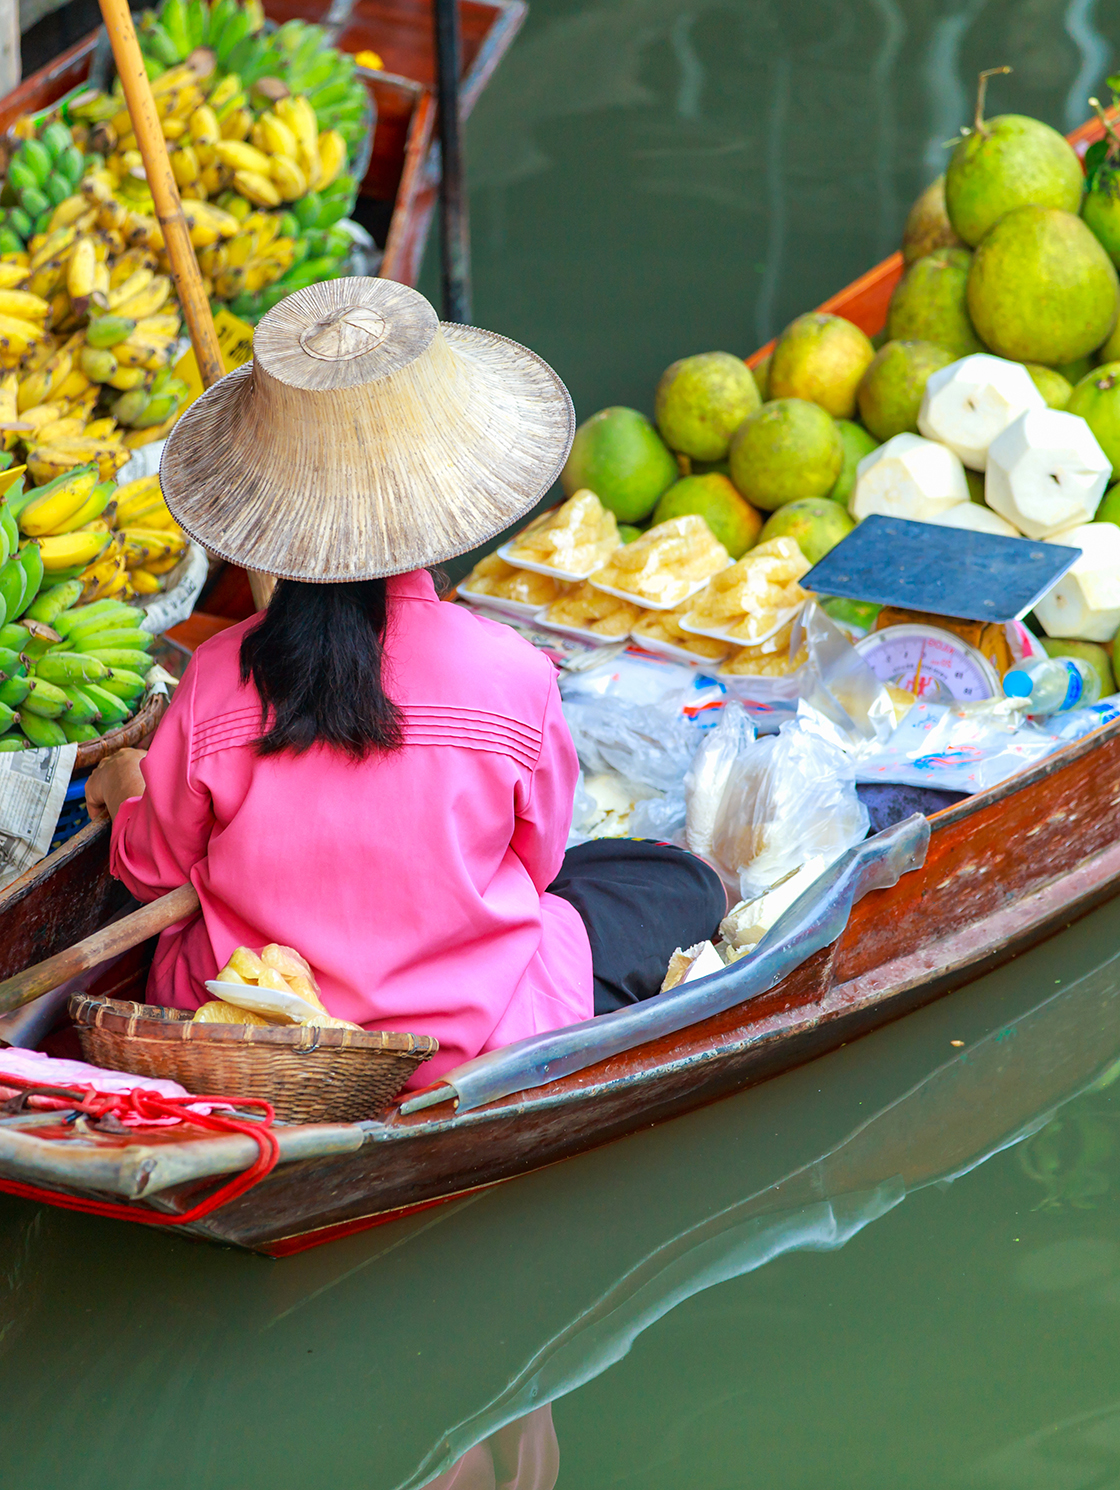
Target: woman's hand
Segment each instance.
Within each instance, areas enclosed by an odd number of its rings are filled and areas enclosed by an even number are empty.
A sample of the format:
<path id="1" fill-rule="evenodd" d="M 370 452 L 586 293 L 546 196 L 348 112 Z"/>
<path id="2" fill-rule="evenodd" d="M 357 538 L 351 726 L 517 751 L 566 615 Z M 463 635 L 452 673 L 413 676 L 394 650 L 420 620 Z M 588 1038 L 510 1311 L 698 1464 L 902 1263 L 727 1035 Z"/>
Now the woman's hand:
<path id="1" fill-rule="evenodd" d="M 86 782 L 85 800 L 91 821 L 114 820 L 122 803 L 130 798 L 142 796 L 145 790 L 145 782 L 140 770 L 140 764 L 147 752 L 136 749 L 123 749 L 101 761 Z"/>

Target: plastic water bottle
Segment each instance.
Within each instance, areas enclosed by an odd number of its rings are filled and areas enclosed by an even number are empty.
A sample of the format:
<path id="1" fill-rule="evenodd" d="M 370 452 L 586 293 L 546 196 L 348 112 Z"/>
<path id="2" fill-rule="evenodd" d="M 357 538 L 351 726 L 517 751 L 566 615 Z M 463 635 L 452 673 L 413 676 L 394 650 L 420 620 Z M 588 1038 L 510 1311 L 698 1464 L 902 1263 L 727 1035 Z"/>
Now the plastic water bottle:
<path id="1" fill-rule="evenodd" d="M 1006 696 L 1026 701 L 1030 715 L 1043 717 L 1091 706 L 1100 699 L 1101 687 L 1098 672 L 1078 658 L 1057 657 L 1026 660 L 1004 674 L 1003 687 Z"/>

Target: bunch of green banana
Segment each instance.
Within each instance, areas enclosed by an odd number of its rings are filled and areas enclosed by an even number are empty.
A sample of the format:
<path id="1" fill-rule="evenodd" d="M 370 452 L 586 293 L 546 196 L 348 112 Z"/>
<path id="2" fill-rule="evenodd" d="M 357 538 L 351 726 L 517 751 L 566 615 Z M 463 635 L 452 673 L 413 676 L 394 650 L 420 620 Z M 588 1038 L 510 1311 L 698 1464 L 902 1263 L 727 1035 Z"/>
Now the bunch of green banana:
<path id="1" fill-rule="evenodd" d="M 84 156 L 68 127 L 59 120 L 52 120 L 43 127 L 38 137 L 25 138 L 9 160 L 5 183 L 0 195 L 0 208 L 6 209 L 0 215 L 0 252 L 20 252 L 35 234 L 47 232 L 57 205 L 73 194 L 87 169 L 101 162 Z"/>
<path id="2" fill-rule="evenodd" d="M 145 12 L 140 21 L 139 36 L 150 74 L 179 66 L 204 47 L 212 54 L 219 78 L 234 76 L 242 96 L 237 107 L 269 108 L 284 94 L 307 96 L 321 130 L 337 130 L 349 148 L 357 147 L 374 124 L 371 95 L 357 75 L 354 57 L 329 45 L 326 29 L 300 20 L 289 20 L 270 35 L 263 34 L 264 12 L 258 0 L 241 5 L 237 0 L 165 0 L 157 12 Z"/>
<path id="3" fill-rule="evenodd" d="M 39 596 L 22 624 L 0 626 L 0 732 L 0 749 L 17 749 L 20 745 L 5 743 L 13 730 L 37 748 L 95 739 L 128 720 L 142 699 L 151 662 L 147 654 L 154 638 L 135 626 L 136 611 L 114 599 L 78 606 L 83 586 L 75 579 L 52 586 Z"/>

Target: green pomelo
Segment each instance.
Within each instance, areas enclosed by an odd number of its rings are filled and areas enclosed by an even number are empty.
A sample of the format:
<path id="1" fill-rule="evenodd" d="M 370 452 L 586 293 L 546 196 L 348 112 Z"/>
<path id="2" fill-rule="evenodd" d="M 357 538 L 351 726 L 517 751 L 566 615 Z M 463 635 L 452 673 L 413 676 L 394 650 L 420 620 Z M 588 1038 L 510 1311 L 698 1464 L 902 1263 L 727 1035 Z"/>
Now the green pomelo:
<path id="1" fill-rule="evenodd" d="M 939 249 L 911 264 L 894 290 L 888 313 L 889 339 L 929 341 L 950 351 L 956 359 L 985 350 L 972 325 L 967 306 L 967 283 L 972 254 L 964 247 Z"/>
<path id="2" fill-rule="evenodd" d="M 1120 481 L 1107 490 L 1098 507 L 1093 522 L 1110 522 L 1120 527 Z"/>
<path id="3" fill-rule="evenodd" d="M 560 476 L 566 497 L 587 487 L 623 522 L 638 522 L 648 516 L 662 494 L 679 476 L 678 464 L 648 420 L 639 412 L 622 406 L 601 410 L 578 427 L 567 462 Z"/>
<path id="4" fill-rule="evenodd" d="M 1085 194 L 1081 207 L 1081 216 L 1116 265 L 1120 266 L 1120 173 L 1103 169 L 1097 173 L 1093 189 Z"/>
<path id="5" fill-rule="evenodd" d="M 1052 208 L 1030 206 L 1010 211 L 993 227 L 975 252 L 968 282 L 968 307 L 976 330 L 992 352 L 1012 360 L 1058 366 L 1088 354 L 1103 343 L 1115 327 L 1120 300 L 1116 270 L 1104 249 L 1078 216 Z"/>
<path id="6" fill-rule="evenodd" d="M 909 265 L 940 248 L 961 246 L 962 242 L 949 221 L 945 199 L 945 177 L 942 173 L 918 197 L 908 213 L 904 227 L 901 247 L 905 263 Z"/>
<path id="7" fill-rule="evenodd" d="M 673 363 L 660 377 L 655 396 L 655 419 L 662 438 L 670 448 L 699 460 L 716 461 L 726 456 L 731 436 L 746 417 L 760 407 L 761 401 L 753 376 L 742 360 L 729 353 L 718 351 L 688 357 Z"/>
<path id="8" fill-rule="evenodd" d="M 753 506 L 769 511 L 798 499 L 826 496 L 835 484 L 843 463 L 843 445 L 834 419 L 818 405 L 799 399 L 778 399 L 767 403 L 741 425 L 732 438 L 730 456 L 732 480 L 739 491 Z"/>
<path id="9" fill-rule="evenodd" d="M 1019 115 L 1002 115 L 985 122 L 957 144 L 947 169 L 945 191 L 947 212 L 952 227 L 966 244 L 976 247 L 996 223 L 1015 209 L 1034 207 L 1076 213 L 1082 197 L 1083 175 L 1079 158 L 1064 137 L 1042 121 Z"/>
<path id="10" fill-rule="evenodd" d="M 1100 679 L 1102 697 L 1107 697 L 1115 691 L 1113 660 L 1106 646 L 1087 641 L 1044 638 L 1039 639 L 1049 657 L 1068 657 L 1084 661 L 1096 671 Z"/>
<path id="11" fill-rule="evenodd" d="M 772 360 L 772 353 L 765 357 L 751 369 L 759 394 L 761 401 L 765 402 L 770 399 L 769 382 L 770 369 Z"/>
<path id="12" fill-rule="evenodd" d="M 1097 365 L 1107 361 L 1120 359 L 1120 339 L 1114 331 L 1096 355 L 1087 355 L 1064 364 L 1057 365 L 1055 370 L 1074 386 Z M 1104 348 L 1116 345 L 1112 353 L 1105 355 Z"/>
<path id="13" fill-rule="evenodd" d="M 1066 411 L 1085 419 L 1115 471 L 1120 469 L 1120 361 L 1113 361 L 1097 367 L 1075 385 L 1066 406 Z"/>
<path id="14" fill-rule="evenodd" d="M 828 494 L 830 499 L 843 504 L 846 509 L 854 490 L 858 462 L 879 445 L 879 441 L 860 425 L 848 420 L 836 420 L 843 448 L 843 464 L 835 485 Z"/>
<path id="15" fill-rule="evenodd" d="M 1099 363 L 1104 363 L 1120 359 L 1120 318 L 1117 325 L 1107 339 L 1096 352 L 1095 359 L 1085 359 L 1089 364 L 1079 376 L 1084 376 L 1092 367 L 1094 360 Z M 1062 368 L 1063 375 L 1070 377 L 1069 370 Z M 1078 376 L 1070 381 L 1076 382 L 1080 380 Z"/>
<path id="16" fill-rule="evenodd" d="M 856 628 L 863 632 L 870 632 L 883 606 L 876 603 L 860 601 L 844 597 L 829 597 L 820 601 L 821 607 L 831 619 L 841 625 Z"/>
<path id="17" fill-rule="evenodd" d="M 771 398 L 798 398 L 818 404 L 835 418 L 850 418 L 855 414 L 857 389 L 864 372 L 874 357 L 874 350 L 868 337 L 850 321 L 836 315 L 814 312 L 799 316 L 781 333 L 772 355 L 769 372 L 769 393 Z"/>
<path id="18" fill-rule="evenodd" d="M 1059 371 L 1033 363 L 1026 363 L 1026 368 L 1037 388 L 1051 408 L 1061 410 L 1066 409 L 1072 390 L 1072 384 Z"/>
<path id="19" fill-rule="evenodd" d="M 856 527 L 855 521 L 840 504 L 825 498 L 798 500 L 785 505 L 773 513 L 762 529 L 759 541 L 764 542 L 780 537 L 794 538 L 808 562 L 815 564 Z"/>
<path id="20" fill-rule="evenodd" d="M 985 479 L 983 473 L 973 471 L 965 467 L 965 475 L 971 501 L 985 505 Z"/>
<path id="21" fill-rule="evenodd" d="M 659 500 L 653 516 L 654 525 L 685 515 L 694 514 L 703 518 L 714 535 L 734 559 L 739 559 L 757 540 L 763 521 L 757 511 L 746 502 L 729 479 L 721 473 L 686 476 L 674 484 Z"/>
<path id="22" fill-rule="evenodd" d="M 917 418 L 927 380 L 932 373 L 956 360 L 952 354 L 931 342 L 919 341 L 888 341 L 876 355 L 860 385 L 858 398 L 861 421 L 882 443 L 902 432 L 917 433 Z"/>
<path id="23" fill-rule="evenodd" d="M 618 524 L 617 529 L 621 543 L 626 544 L 632 542 L 641 535 L 642 530 L 636 526 L 628 524 Z"/>

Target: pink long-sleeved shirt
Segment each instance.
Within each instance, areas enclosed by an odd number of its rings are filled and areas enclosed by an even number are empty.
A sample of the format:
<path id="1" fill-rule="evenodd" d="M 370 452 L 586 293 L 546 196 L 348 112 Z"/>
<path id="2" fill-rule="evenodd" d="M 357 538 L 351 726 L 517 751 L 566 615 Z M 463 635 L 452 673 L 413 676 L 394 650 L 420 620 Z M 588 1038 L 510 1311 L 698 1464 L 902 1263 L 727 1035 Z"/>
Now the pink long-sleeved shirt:
<path id="1" fill-rule="evenodd" d="M 371 1028 L 435 1035 L 441 1050 L 415 1074 L 420 1085 L 476 1054 L 592 1015 L 592 976 L 588 934 L 572 905 L 545 892 L 560 868 L 570 821 L 578 764 L 549 662 L 509 629 L 437 600 L 429 574 L 421 570 L 390 579 L 385 681 L 404 716 L 405 746 L 358 763 L 322 746 L 301 755 L 258 756 L 250 743 L 261 733 L 259 696 L 238 682 L 238 651 L 249 620 L 200 646 L 142 764 L 147 791 L 123 804 L 113 826 L 111 870 L 143 902 L 189 881 L 199 893 L 202 915 L 161 935 L 148 986 L 148 1000 L 192 1009 L 209 998 L 204 987 L 238 945 L 289 944 L 313 965 L 329 1012 Z"/>

